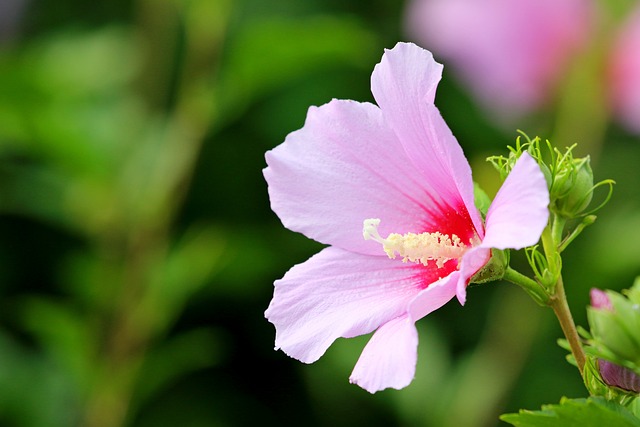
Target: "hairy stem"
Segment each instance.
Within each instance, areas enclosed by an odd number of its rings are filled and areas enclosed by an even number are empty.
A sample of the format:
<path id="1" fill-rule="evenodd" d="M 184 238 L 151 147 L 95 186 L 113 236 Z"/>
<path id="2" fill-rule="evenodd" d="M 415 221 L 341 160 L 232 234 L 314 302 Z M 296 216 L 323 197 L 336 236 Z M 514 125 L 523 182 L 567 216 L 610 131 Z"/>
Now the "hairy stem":
<path id="1" fill-rule="evenodd" d="M 552 297 L 549 303 L 559 321 L 564 334 L 570 346 L 573 355 L 576 361 L 579 370 L 582 376 L 585 363 L 585 354 L 572 316 L 568 305 L 564 288 L 562 277 L 560 275 L 555 288 L 555 293 Z"/>

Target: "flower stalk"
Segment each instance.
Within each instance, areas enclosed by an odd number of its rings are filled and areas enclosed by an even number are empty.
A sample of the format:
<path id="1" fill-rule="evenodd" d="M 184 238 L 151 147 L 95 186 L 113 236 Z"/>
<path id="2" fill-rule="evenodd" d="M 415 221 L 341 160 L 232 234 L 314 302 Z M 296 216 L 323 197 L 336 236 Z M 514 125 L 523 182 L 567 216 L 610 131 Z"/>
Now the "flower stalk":
<path id="1" fill-rule="evenodd" d="M 586 357 L 567 301 L 562 276 L 559 276 L 555 286 L 555 293 L 550 299 L 549 303 L 559 321 L 561 327 L 570 347 L 581 375 L 583 375 Z"/>

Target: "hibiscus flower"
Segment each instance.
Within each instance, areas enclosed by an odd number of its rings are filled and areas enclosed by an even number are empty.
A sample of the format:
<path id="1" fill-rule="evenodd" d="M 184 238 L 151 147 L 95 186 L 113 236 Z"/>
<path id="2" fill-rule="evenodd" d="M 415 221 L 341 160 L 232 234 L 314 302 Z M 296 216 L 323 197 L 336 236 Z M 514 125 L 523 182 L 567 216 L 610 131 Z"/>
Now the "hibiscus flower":
<path id="1" fill-rule="evenodd" d="M 552 100 L 558 85 L 567 74 L 581 50 L 587 46 L 593 27 L 594 6 L 591 1 L 579 0 L 412 0 L 407 3 L 406 26 L 411 36 L 447 60 L 464 81 L 484 104 L 504 116 L 514 116 L 538 108 Z"/>
<path id="2" fill-rule="evenodd" d="M 418 335 L 414 323 L 456 296 L 464 304 L 469 279 L 489 261 L 492 249 L 521 248 L 535 244 L 547 222 L 549 197 L 545 179 L 536 161 L 525 152 L 516 163 L 488 211 L 485 224 L 474 202 L 474 186 L 468 161 L 434 104 L 436 88 L 443 70 L 429 52 L 413 44 L 401 43 L 386 52 L 372 73 L 372 91 L 378 105 L 336 99 L 320 107 L 310 107 L 304 127 L 288 135 L 284 143 L 265 154 L 268 167 L 264 170 L 272 207 L 287 228 L 330 246 L 288 272 L 275 283 L 274 297 L 265 315 L 276 327 L 276 348 L 303 362 L 315 362 L 338 337 L 350 338 L 375 331 L 358 361 L 349 380 L 372 393 L 389 387 L 400 389 L 410 384 L 416 368 Z"/>

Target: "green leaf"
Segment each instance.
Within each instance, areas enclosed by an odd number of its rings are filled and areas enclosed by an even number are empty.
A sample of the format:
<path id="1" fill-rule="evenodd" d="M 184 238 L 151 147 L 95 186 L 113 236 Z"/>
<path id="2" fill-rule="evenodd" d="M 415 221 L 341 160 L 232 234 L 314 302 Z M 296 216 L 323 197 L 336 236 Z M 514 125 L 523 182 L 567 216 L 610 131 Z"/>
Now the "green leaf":
<path id="1" fill-rule="evenodd" d="M 226 356 L 227 351 L 224 333 L 217 330 L 201 328 L 188 331 L 170 339 L 167 339 L 151 350 L 144 363 L 138 382 L 136 404 L 143 403 L 157 393 L 186 374 L 214 365 Z"/>
<path id="2" fill-rule="evenodd" d="M 491 204 L 491 200 L 484 190 L 480 186 L 478 183 L 474 182 L 474 201 L 476 208 L 480 211 L 483 216 L 486 216 L 488 209 Z"/>
<path id="3" fill-rule="evenodd" d="M 358 21 L 350 17 L 317 16 L 306 19 L 264 19 L 249 23 L 232 36 L 228 45 L 217 85 L 219 91 L 216 95 L 217 111 L 223 121 L 236 117 L 245 110 L 250 103 L 274 89 L 290 83 L 302 76 L 314 73 L 321 73 L 337 65 L 350 65 L 356 67 L 370 67 L 379 51 L 374 47 L 375 35 Z"/>
<path id="4" fill-rule="evenodd" d="M 38 297 L 24 299 L 23 312 L 23 321 L 27 329 L 32 332 L 50 356 L 75 382 L 80 388 L 87 386 L 94 368 L 91 364 L 91 360 L 96 344 L 96 338 L 93 333 L 92 323 L 78 310 L 71 304 Z"/>
<path id="5" fill-rule="evenodd" d="M 640 420 L 622 406 L 616 403 L 608 401 L 602 398 L 576 399 L 563 398 L 558 405 L 544 405 L 541 411 L 522 410 L 516 414 L 503 414 L 500 419 L 517 427 L 619 427 L 640 427 Z"/>

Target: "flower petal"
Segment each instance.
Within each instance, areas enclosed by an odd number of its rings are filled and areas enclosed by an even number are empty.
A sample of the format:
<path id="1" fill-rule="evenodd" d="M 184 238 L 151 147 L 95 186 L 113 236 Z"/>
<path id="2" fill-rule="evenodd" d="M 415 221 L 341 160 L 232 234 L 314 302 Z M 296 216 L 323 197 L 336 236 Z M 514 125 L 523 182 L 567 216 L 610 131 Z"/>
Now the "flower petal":
<path id="1" fill-rule="evenodd" d="M 539 105 L 548 98 L 553 87 L 567 70 L 579 49 L 585 46 L 591 31 L 593 2 L 578 0 L 413 0 L 408 3 L 407 14 L 409 31 L 413 38 L 432 50 L 439 58 L 445 58 L 445 63 L 453 68 L 483 102 L 500 113 L 499 118 L 514 117 Z"/>
<path id="2" fill-rule="evenodd" d="M 399 43 L 392 49 L 386 51 L 380 63 L 376 65 L 372 77 L 372 91 L 388 125 L 392 128 L 403 146 L 409 158 L 420 171 L 427 185 L 436 189 L 441 201 L 470 218 L 479 237 L 483 237 L 481 217 L 474 204 L 473 184 L 470 167 L 459 144 L 442 118 L 438 110 L 433 104 L 436 87 L 442 72 L 442 66 L 436 62 L 430 52 L 409 43 Z M 460 211 L 467 211 L 467 215 Z"/>
<path id="3" fill-rule="evenodd" d="M 343 337 L 347 338 L 369 333 L 388 321 L 406 313 L 409 303 L 429 283 L 425 283 L 425 269 L 422 265 L 404 263 L 386 258 L 355 254 L 330 246 L 303 263 L 295 266 L 280 280 L 276 281 L 274 296 L 264 316 L 276 326 L 276 349 L 280 348 L 289 355 L 306 363 L 310 363 L 318 359 L 336 338 Z"/>
<path id="4" fill-rule="evenodd" d="M 420 292 L 411 302 L 409 306 L 409 314 L 414 322 L 422 318 L 441 307 L 453 298 L 456 293 L 456 287 L 460 273 L 456 271 L 445 277 L 431 284 L 425 289 Z"/>
<path id="5" fill-rule="evenodd" d="M 631 132 L 640 133 L 640 4 L 628 15 L 619 31 L 609 60 L 610 64 L 609 79 L 611 101 L 619 119 Z"/>
<path id="6" fill-rule="evenodd" d="M 629 391 L 640 393 L 640 377 L 632 370 L 600 358 L 598 361 L 599 371 L 603 380 L 607 385 L 617 387 Z"/>
<path id="7" fill-rule="evenodd" d="M 362 234 L 363 220 L 370 218 L 381 218 L 380 233 L 423 232 L 434 211 L 429 193 L 434 191 L 425 186 L 420 175 L 406 155 L 395 135 L 385 124 L 380 109 L 373 104 L 334 100 L 322 106 L 310 108 L 303 128 L 288 135 L 284 143 L 266 154 L 268 167 L 263 171 L 269 186 L 269 193 L 272 207 L 287 228 L 304 234 L 309 238 L 359 253 L 380 255 L 384 253 L 378 243 L 364 240 Z"/>
<path id="8" fill-rule="evenodd" d="M 350 382 L 358 385 L 371 393 L 388 388 L 403 389 L 413 380 L 417 361 L 418 334 L 413 322 L 406 314 L 387 322 L 376 331 L 364 349 L 350 377 Z"/>
<path id="9" fill-rule="evenodd" d="M 394 319 L 381 326 L 374 334 L 363 351 L 350 378 L 351 382 L 357 384 L 371 393 L 387 388 L 401 389 L 408 385 L 414 377 L 417 358 L 417 351 L 418 337 L 414 323 L 418 320 L 447 303 L 455 295 L 459 272 L 454 272 L 448 276 L 430 285 L 419 293 L 410 303 L 408 314 Z"/>
<path id="10" fill-rule="evenodd" d="M 549 213 L 548 209 L 549 199 L 549 194 L 546 181 L 537 163 L 526 151 L 520 157 L 497 194 L 487 213 L 486 222 L 486 234 L 481 246 L 487 248 L 507 249 L 505 248 L 518 249 L 533 245 L 538 241 L 544 228 L 547 224 Z"/>
<path id="11" fill-rule="evenodd" d="M 457 285 L 457 297 L 461 305 L 464 305 L 466 301 L 466 288 L 471 277 L 475 274 L 490 260 L 492 250 L 479 246 L 468 250 L 464 255 L 461 261 L 460 273 Z"/>

